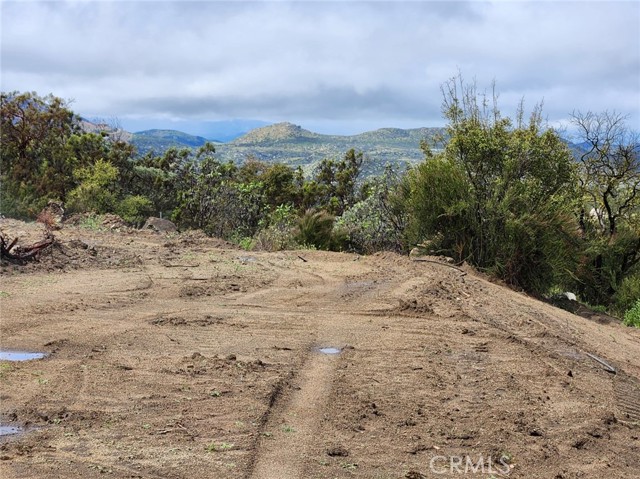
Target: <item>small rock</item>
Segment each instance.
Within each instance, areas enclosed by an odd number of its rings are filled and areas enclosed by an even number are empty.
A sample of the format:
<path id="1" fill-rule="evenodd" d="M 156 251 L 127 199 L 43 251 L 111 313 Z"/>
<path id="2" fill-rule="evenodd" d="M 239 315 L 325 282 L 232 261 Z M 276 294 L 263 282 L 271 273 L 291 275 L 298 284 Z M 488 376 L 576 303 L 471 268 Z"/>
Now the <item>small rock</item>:
<path id="1" fill-rule="evenodd" d="M 341 446 L 337 445 L 338 446 L 333 446 L 327 449 L 326 454 L 332 457 L 347 457 L 349 454 L 348 450 Z"/>
<path id="2" fill-rule="evenodd" d="M 154 217 L 150 217 L 144 224 L 142 229 L 146 230 L 149 229 L 159 233 L 172 233 L 177 232 L 177 228 L 175 224 L 168 220 L 160 218 Z"/>

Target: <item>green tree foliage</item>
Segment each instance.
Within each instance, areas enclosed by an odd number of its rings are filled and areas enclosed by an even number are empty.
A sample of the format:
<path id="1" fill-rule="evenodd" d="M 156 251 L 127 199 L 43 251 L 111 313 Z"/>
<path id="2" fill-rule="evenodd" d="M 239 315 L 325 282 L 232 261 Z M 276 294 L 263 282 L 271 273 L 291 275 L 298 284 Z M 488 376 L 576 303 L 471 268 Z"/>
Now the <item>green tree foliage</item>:
<path id="1" fill-rule="evenodd" d="M 582 197 L 580 208 L 580 227 L 586 245 L 584 258 L 578 271 L 576 288 L 583 298 L 593 304 L 610 305 L 627 277 L 640 274 L 640 157 L 640 143 L 637 136 L 628 130 L 625 123 L 625 117 L 619 114 L 606 112 L 597 114 L 589 113 L 574 113 L 573 122 L 578 130 L 579 138 L 588 149 L 580 158 L 580 190 Z"/>
<path id="2" fill-rule="evenodd" d="M 103 135 L 83 132 L 80 126 L 80 120 L 67 106 L 64 101 L 51 95 L 42 98 L 35 93 L 23 93 L 14 92 L 0 94 L 1 130 L 0 205 L 4 214 L 25 218 L 34 218 L 43 206 L 52 198 L 70 204 L 72 210 L 94 209 L 98 212 L 113 212 L 122 198 L 140 195 L 134 191 L 138 188 L 134 174 L 133 147 L 121 141 L 112 140 Z"/>
<path id="3" fill-rule="evenodd" d="M 263 210 L 262 185 L 258 180 L 245 183 L 238 181 L 238 167 L 231 163 L 221 163 L 214 158 L 215 148 L 209 142 L 199 150 L 194 159 L 184 162 L 177 174 L 177 205 L 174 216 L 180 225 L 201 229 L 211 235 L 229 239 L 253 236 L 261 219 Z"/>
<path id="4" fill-rule="evenodd" d="M 345 239 L 340 231 L 334 231 L 334 216 L 323 210 L 308 210 L 298 220 L 296 240 L 298 244 L 309 247 L 325 250 L 340 250 Z"/>
<path id="5" fill-rule="evenodd" d="M 334 215 L 340 215 L 357 201 L 357 181 L 362 169 L 362 164 L 364 160 L 364 153 L 350 149 L 340 161 L 325 159 L 318 166 L 312 180 L 304 185 L 303 196 L 303 203 L 305 208 L 317 208 L 324 209 Z"/>
<path id="6" fill-rule="evenodd" d="M 0 123 L 1 165 L 0 188 L 3 213 L 21 217 L 33 217 L 42 206 L 50 199 L 64 200 L 67 193 L 72 187 L 73 167 L 68 150 L 67 142 L 72 135 L 78 131 L 74 115 L 66 106 L 62 100 L 53 96 L 41 97 L 34 93 L 4 92 L 0 94 Z"/>
<path id="7" fill-rule="evenodd" d="M 350 248 L 367 254 L 383 250 L 401 251 L 404 246 L 404 235 L 406 224 L 406 215 L 400 200 L 401 176 L 393 167 L 387 167 L 384 174 L 368 181 L 362 188 L 364 198 L 345 211 L 336 221 L 336 226 L 344 230 L 348 237 Z"/>
<path id="8" fill-rule="evenodd" d="M 443 86 L 443 112 L 448 121 L 447 134 L 450 140 L 443 152 L 434 156 L 427 148 L 427 160 L 408 174 L 407 185 L 409 221 L 408 238 L 414 244 L 425 242 L 431 252 L 452 256 L 458 261 L 467 261 L 498 276 L 511 284 L 541 294 L 572 272 L 577 228 L 571 216 L 573 196 L 574 168 L 570 152 L 555 132 L 543 129 L 540 108 L 536 108 L 526 124 L 521 107 L 515 121 L 502 117 L 498 109 L 496 95 L 489 99 L 478 93 L 474 85 L 468 86 L 458 77 Z"/>
<path id="9" fill-rule="evenodd" d="M 89 211 L 101 214 L 114 211 L 116 204 L 117 197 L 116 192 L 116 180 L 118 177 L 118 169 L 108 162 L 100 158 L 92 165 L 75 170 L 74 177 L 78 181 L 79 185 L 70 192 L 68 196 L 68 207 L 71 212 L 82 212 Z"/>

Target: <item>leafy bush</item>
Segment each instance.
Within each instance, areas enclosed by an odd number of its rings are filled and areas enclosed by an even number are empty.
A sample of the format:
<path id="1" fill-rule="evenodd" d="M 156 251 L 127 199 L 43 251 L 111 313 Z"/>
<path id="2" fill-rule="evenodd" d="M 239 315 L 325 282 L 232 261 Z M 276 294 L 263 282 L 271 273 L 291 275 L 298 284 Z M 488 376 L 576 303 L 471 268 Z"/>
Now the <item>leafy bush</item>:
<path id="1" fill-rule="evenodd" d="M 458 261 L 466 261 L 501 278 L 510 284 L 538 294 L 545 293 L 551 286 L 567 281 L 577 262 L 578 224 L 570 215 L 574 200 L 575 168 L 570 151 L 554 131 L 543 129 L 540 108 L 535 108 L 528 123 L 524 124 L 522 111 L 518 112 L 516 121 L 501 117 L 496 105 L 477 93 L 474 86 L 468 87 L 460 81 L 453 80 L 443 88 L 445 96 L 443 109 L 449 122 L 447 129 L 449 141 L 444 151 L 435 155 L 425 146 L 426 161 L 411 172 L 408 178 L 407 210 L 409 215 L 408 240 L 414 244 L 424 243 L 431 252 L 452 257 Z"/>
<path id="2" fill-rule="evenodd" d="M 620 312 L 627 310 L 638 296 L 640 280 L 632 278 L 633 266 L 640 261 L 638 246 L 640 242 L 640 234 L 632 229 L 621 225 L 616 234 L 610 237 L 593 234 L 588 229 L 585 235 L 585 246 L 580 265 L 576 273 L 576 284 L 572 288 L 583 298 L 591 303 L 612 306 Z M 631 278 L 625 285 L 625 278 Z"/>
<path id="3" fill-rule="evenodd" d="M 105 213 L 113 211 L 116 204 L 116 196 L 112 189 L 115 182 L 118 176 L 118 169 L 108 162 L 100 159 L 94 165 L 76 170 L 74 174 L 79 181 L 81 183 L 69 193 L 67 205 L 70 211 L 77 212 L 87 212 L 92 211 L 96 213 Z"/>
<path id="4" fill-rule="evenodd" d="M 128 196 L 119 202 L 116 208 L 116 213 L 126 222 L 140 227 L 153 212 L 153 205 L 149 199 L 140 195 L 136 195 L 132 196 Z"/>
<path id="5" fill-rule="evenodd" d="M 640 299 L 638 299 L 633 307 L 626 312 L 624 318 L 624 325 L 640 328 Z"/>
<path id="6" fill-rule="evenodd" d="M 342 230 L 334 230 L 334 217 L 325 211 L 308 210 L 298 221 L 297 232 L 295 239 L 300 245 L 314 247 L 318 249 L 329 250 L 341 250 L 347 237 Z"/>
<path id="7" fill-rule="evenodd" d="M 269 251 L 276 251 L 295 248 L 297 245 L 295 237 L 295 230 L 297 218 L 294 208 L 290 205 L 280 205 L 262 222 L 266 225 L 256 233 L 253 242 L 252 247 L 258 249 Z"/>
<path id="8" fill-rule="evenodd" d="M 344 231 L 348 238 L 349 248 L 367 254 L 383 250 L 402 250 L 404 245 L 404 239 L 405 215 L 403 210 L 397 207 L 395 196 L 400 185 L 400 179 L 396 172 L 388 168 L 384 175 L 370 181 L 366 188 L 366 198 L 360 201 L 345 211 L 336 221 L 336 226 Z"/>
<path id="9" fill-rule="evenodd" d="M 636 273 L 630 276 L 627 276 L 622 282 L 615 295 L 615 309 L 617 313 L 622 313 L 630 309 L 637 301 L 640 297 L 640 271 L 636 271 Z"/>

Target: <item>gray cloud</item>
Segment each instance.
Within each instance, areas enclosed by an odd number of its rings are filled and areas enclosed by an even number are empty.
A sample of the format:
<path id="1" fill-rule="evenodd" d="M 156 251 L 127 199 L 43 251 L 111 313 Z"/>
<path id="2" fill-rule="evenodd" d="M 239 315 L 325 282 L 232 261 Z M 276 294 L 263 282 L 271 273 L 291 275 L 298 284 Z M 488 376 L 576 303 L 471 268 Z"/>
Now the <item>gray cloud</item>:
<path id="1" fill-rule="evenodd" d="M 329 125 L 425 126 L 441 123 L 439 85 L 458 72 L 484 86 L 496 79 L 504 110 L 510 113 L 523 95 L 530 105 L 544 98 L 546 113 L 551 121 L 561 121 L 574 109 L 590 110 L 616 109 L 631 115 L 632 127 L 640 126 L 640 43 L 636 35 L 640 25 L 640 3 L 631 2 L 212 2 L 22 2 L 4 1 L 2 7 L 2 90 L 33 90 L 74 99 L 73 109 L 87 116 L 208 120 L 238 117 L 293 121 Z"/>

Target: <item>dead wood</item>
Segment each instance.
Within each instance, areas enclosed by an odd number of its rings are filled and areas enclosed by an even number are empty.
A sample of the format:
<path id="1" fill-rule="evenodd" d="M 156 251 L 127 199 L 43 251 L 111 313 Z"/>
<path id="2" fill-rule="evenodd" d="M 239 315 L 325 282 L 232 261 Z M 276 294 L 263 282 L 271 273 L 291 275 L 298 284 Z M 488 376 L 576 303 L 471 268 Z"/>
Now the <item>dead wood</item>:
<path id="1" fill-rule="evenodd" d="M 18 237 L 9 240 L 9 238 L 5 237 L 4 233 L 0 232 L 0 258 L 10 262 L 19 263 L 34 259 L 39 253 L 52 245 L 55 241 L 55 239 L 51 232 L 46 230 L 44 239 L 31 245 L 25 246 L 17 245 Z"/>

